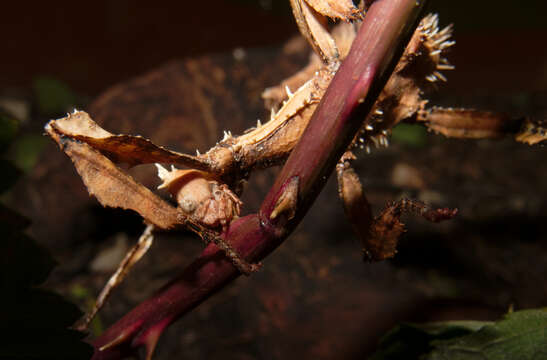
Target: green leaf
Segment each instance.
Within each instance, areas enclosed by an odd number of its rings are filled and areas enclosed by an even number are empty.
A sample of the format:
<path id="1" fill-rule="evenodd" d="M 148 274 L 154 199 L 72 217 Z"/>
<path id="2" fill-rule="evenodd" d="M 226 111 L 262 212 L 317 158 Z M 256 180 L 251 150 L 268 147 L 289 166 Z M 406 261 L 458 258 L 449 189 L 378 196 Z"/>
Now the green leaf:
<path id="1" fill-rule="evenodd" d="M 524 310 L 508 314 L 501 320 L 493 324 L 484 326 L 479 330 L 471 334 L 458 338 L 432 342 L 435 350 L 425 358 L 428 360 L 534 360 L 547 359 L 547 308 L 542 309 Z"/>
<path id="2" fill-rule="evenodd" d="M 472 333 L 486 324 L 485 322 L 465 321 L 453 321 L 451 322 L 420 324 L 401 324 L 394 328 L 381 339 L 378 351 L 368 360 L 406 360 L 419 359 L 422 355 L 430 352 L 433 348 L 430 342 L 440 339 L 449 339 Z"/>
<path id="3" fill-rule="evenodd" d="M 457 321 L 423 324 L 401 324 L 389 332 L 380 342 L 378 350 L 369 360 L 534 360 L 547 359 L 547 308 L 520 311 L 507 314 L 504 318 L 497 322 L 463 321 Z"/>
<path id="4" fill-rule="evenodd" d="M 47 138 L 38 134 L 27 134 L 18 138 L 12 145 L 9 152 L 9 157 L 17 167 L 25 172 L 27 172 L 35 166 L 43 149 L 47 143 Z"/>

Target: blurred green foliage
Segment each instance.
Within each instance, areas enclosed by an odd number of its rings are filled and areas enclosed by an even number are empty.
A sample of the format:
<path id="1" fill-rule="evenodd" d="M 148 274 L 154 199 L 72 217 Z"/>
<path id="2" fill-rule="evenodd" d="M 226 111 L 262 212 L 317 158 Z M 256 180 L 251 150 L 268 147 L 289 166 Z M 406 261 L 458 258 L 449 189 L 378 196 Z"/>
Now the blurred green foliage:
<path id="1" fill-rule="evenodd" d="M 82 300 L 85 302 L 86 311 L 91 311 L 95 304 L 96 299 L 94 294 L 93 294 L 86 288 L 78 284 L 76 284 L 70 288 L 70 295 L 74 300 L 78 300 L 81 304 Z M 93 319 L 89 325 L 89 330 L 94 337 L 99 336 L 105 330 L 99 313 Z"/>
<path id="2" fill-rule="evenodd" d="M 12 142 L 16 135 L 18 130 L 19 124 L 17 120 L 13 117 L 1 111 L 0 112 L 0 152 L 5 151 L 8 145 Z"/>
<path id="3" fill-rule="evenodd" d="M 25 172 L 30 171 L 35 165 L 39 158 L 41 153 L 48 141 L 48 139 L 40 134 L 27 134 L 17 138 L 10 148 L 10 158 L 17 167 Z"/>
<path id="4" fill-rule="evenodd" d="M 33 90 L 39 112 L 44 115 L 59 115 L 71 110 L 70 108 L 76 104 L 77 100 L 76 96 L 67 84 L 55 78 L 48 76 L 39 76 L 33 80 Z"/>
<path id="5" fill-rule="evenodd" d="M 435 349 L 425 359 L 430 360 L 512 360 L 516 359 L 523 360 L 530 360 L 547 359 L 547 308 L 545 309 L 525 310 L 507 314 L 503 319 L 493 324 L 486 324 L 478 330 L 465 336 L 442 340 L 437 340 L 432 343 Z"/>
<path id="6" fill-rule="evenodd" d="M 392 136 L 391 138 L 392 142 L 415 147 L 424 147 L 427 143 L 427 131 L 424 127 L 420 125 L 416 125 L 408 124 L 401 123 L 394 127 L 392 131 Z"/>

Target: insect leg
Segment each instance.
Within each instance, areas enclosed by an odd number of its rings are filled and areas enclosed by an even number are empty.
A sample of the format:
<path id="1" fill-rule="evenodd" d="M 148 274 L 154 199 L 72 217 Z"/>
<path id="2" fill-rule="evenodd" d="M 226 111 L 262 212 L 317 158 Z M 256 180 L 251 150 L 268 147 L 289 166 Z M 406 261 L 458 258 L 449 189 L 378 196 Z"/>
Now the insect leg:
<path id="1" fill-rule="evenodd" d="M 363 191 L 361 183 L 355 171 L 351 168 L 350 161 L 356 158 L 349 150 L 342 157 L 337 166 L 337 171 L 339 194 L 344 204 L 345 213 L 362 243 L 364 259 L 370 261 L 378 261 L 393 257 L 396 253 L 399 236 L 405 231 L 404 225 L 399 218 L 406 212 L 413 212 L 432 222 L 438 222 L 453 218 L 456 214 L 458 209 L 431 209 L 423 203 L 417 200 L 403 199 L 388 205 L 379 216 L 373 218 L 370 206 Z"/>
<path id="2" fill-rule="evenodd" d="M 97 313 L 102 307 L 111 293 L 123 280 L 128 274 L 131 269 L 142 257 L 149 249 L 153 241 L 153 235 L 154 225 L 147 225 L 143 233 L 136 244 L 129 250 L 125 257 L 119 265 L 115 273 L 110 278 L 100 293 L 91 311 L 87 313 L 77 328 L 81 330 L 86 329 Z"/>

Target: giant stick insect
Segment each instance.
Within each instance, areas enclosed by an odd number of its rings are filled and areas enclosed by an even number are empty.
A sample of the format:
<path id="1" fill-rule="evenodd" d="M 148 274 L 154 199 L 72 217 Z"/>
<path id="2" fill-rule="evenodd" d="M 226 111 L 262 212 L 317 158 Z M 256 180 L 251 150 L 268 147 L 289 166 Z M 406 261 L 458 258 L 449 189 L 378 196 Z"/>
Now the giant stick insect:
<path id="1" fill-rule="evenodd" d="M 259 122 L 238 137 L 225 130 L 224 138 L 204 154 L 188 155 L 164 149 L 139 136 L 114 135 L 101 128 L 84 112 L 76 111 L 64 118 L 48 122 L 46 131 L 72 160 L 89 191 L 105 206 L 136 210 L 144 219 L 147 227 L 135 246 L 130 250 L 99 296 L 95 307 L 83 320 L 84 327 L 100 308 L 114 287 L 119 284 L 131 268 L 147 251 L 153 241 L 153 230 L 185 227 L 199 235 L 204 241 L 215 243 L 241 273 L 249 274 L 259 269 L 261 263 L 249 263 L 224 239 L 241 210 L 242 183 L 253 171 L 283 163 L 301 138 L 313 114 L 350 50 L 363 22 L 368 5 L 363 2 L 357 8 L 350 0 L 290 0 L 299 29 L 313 49 L 309 65 L 277 86 L 264 90 L 263 97 L 271 112 L 271 119 L 263 125 Z M 432 130 L 449 137 L 468 138 L 498 137 L 508 133 L 515 133 L 517 141 L 533 144 L 546 140 L 544 123 L 524 118 L 512 119 L 502 114 L 464 109 L 445 109 L 429 106 L 422 94 L 433 89 L 437 82 L 447 81 L 441 71 L 454 69 L 445 58 L 446 50 L 452 46 L 450 26 L 439 30 L 437 15 L 428 15 L 420 21 L 393 72 L 368 113 L 362 115 L 360 128 L 336 166 L 339 191 L 346 213 L 363 245 L 364 258 L 373 262 L 395 256 L 398 236 L 405 230 L 400 218 L 403 212 L 414 212 L 433 222 L 452 218 L 457 210 L 445 209 L 431 209 L 421 202 L 404 199 L 389 205 L 379 216 L 373 217 L 359 180 L 350 163 L 356 159 L 353 150 L 360 148 L 370 152 L 373 147 L 388 146 L 391 129 L 400 122 L 420 123 Z M 175 207 L 161 199 L 117 167 L 116 163 L 138 164 L 155 163 L 162 183 L 159 188 L 166 188 L 177 202 Z M 301 184 L 298 177 L 293 177 L 285 184 L 269 215 L 269 221 L 284 217 L 290 220 L 294 215 Z M 131 334 L 125 333 L 101 348 L 106 349 L 126 341 Z M 336 25 L 329 24 L 327 18 L 341 21 Z M 394 1 L 395 6 L 405 6 L 406 1 Z"/>

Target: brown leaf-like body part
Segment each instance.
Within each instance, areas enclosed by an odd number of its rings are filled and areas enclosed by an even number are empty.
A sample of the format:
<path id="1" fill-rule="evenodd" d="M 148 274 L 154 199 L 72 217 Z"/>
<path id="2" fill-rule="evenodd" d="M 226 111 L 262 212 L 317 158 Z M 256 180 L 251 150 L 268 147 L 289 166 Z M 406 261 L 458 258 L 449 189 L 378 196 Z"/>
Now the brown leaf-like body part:
<path id="1" fill-rule="evenodd" d="M 215 173 L 221 173 L 225 182 L 229 184 L 243 177 L 247 177 L 254 168 L 266 168 L 283 162 L 296 144 L 307 125 L 316 107 L 336 70 L 326 67 L 319 70 L 318 74 L 300 87 L 294 94 L 290 94 L 288 98 L 277 112 L 272 112 L 271 120 L 264 124 L 258 123 L 256 127 L 249 130 L 240 136 L 236 137 L 226 134 L 224 139 L 199 158 L 206 159 Z"/>
<path id="2" fill-rule="evenodd" d="M 375 218 L 369 230 L 368 236 L 362 240 L 363 244 L 364 259 L 371 261 L 381 261 L 392 257 L 396 254 L 398 241 L 400 236 L 405 230 L 404 224 L 400 220 L 401 213 L 396 206 L 388 206 L 379 216 Z"/>
<path id="3" fill-rule="evenodd" d="M 346 21 L 354 20 L 358 19 L 362 17 L 360 10 L 354 6 L 353 1 L 349 0 L 305 0 L 314 10 L 323 15 L 332 18 L 340 19 Z"/>
<path id="4" fill-rule="evenodd" d="M 221 226 L 225 228 L 231 220 L 239 214 L 241 202 L 225 185 L 212 185 L 206 181 L 206 186 L 210 193 L 209 197 L 198 206 L 194 213 L 188 214 L 180 208 L 176 208 L 170 205 L 121 170 L 103 154 L 91 147 L 97 143 L 100 150 L 105 151 L 105 146 L 109 148 L 108 154 L 117 159 L 125 159 L 128 149 L 119 149 L 115 147 L 116 141 L 112 141 L 112 136 L 93 122 L 86 113 L 76 112 L 68 117 L 58 120 L 52 120 L 46 125 L 45 130 L 59 145 L 64 152 L 70 157 L 88 190 L 90 194 L 96 197 L 103 206 L 116 207 L 136 211 L 150 224 L 161 229 L 170 229 L 178 225 L 183 225 L 200 236 L 206 243 L 212 241 L 222 248 L 242 272 L 248 273 L 257 267 L 246 263 L 231 249 L 230 245 L 223 242 L 212 229 Z M 191 186 L 189 191 L 194 191 L 195 187 Z M 194 169 L 189 172 L 199 172 Z"/>
<path id="5" fill-rule="evenodd" d="M 140 214 L 147 222 L 162 229 L 168 229 L 187 222 L 187 219 L 183 212 L 168 204 L 142 185 L 136 182 L 133 178 L 116 167 L 114 163 L 87 144 L 72 138 L 64 134 L 55 125 L 55 121 L 51 121 L 45 128 L 47 133 L 58 143 L 61 148 L 71 159 L 91 195 L 95 196 L 103 206 L 116 207 L 133 210 Z"/>
<path id="6" fill-rule="evenodd" d="M 432 222 L 438 222 L 451 219 L 457 214 L 458 210 L 446 208 L 438 209 L 431 209 L 421 202 L 414 200 L 406 199 L 402 199 L 388 206 L 372 223 L 367 238 L 362 238 L 363 244 L 363 250 L 365 259 L 371 261 L 378 261 L 390 258 L 396 254 L 398 241 L 401 234 L 405 231 L 404 224 L 400 221 L 400 217 L 406 212 L 413 212 Z"/>
<path id="7" fill-rule="evenodd" d="M 132 166 L 137 164 L 156 163 L 164 163 L 184 165 L 194 168 L 205 170 L 210 170 L 207 162 L 196 157 L 168 150 L 153 144 L 152 142 L 140 136 L 120 135 L 115 135 L 103 129 L 92 120 L 86 112 L 81 111 L 77 111 L 64 118 L 50 122 L 50 126 L 56 129 L 56 131 L 65 136 L 87 143 L 93 148 L 99 151 L 116 163 L 126 163 Z"/>
<path id="8" fill-rule="evenodd" d="M 386 84 L 368 117 L 363 120 L 363 127 L 354 140 L 352 146 L 387 145 L 387 136 L 391 128 L 402 121 L 415 118 L 418 111 L 424 107 L 426 102 L 422 97 L 423 91 L 431 88 L 431 84 L 436 81 L 445 77 L 439 71 L 453 68 L 443 56 L 446 49 L 454 44 L 450 39 L 453 29 L 449 26 L 439 31 L 438 24 L 438 19 L 436 15 L 427 15 L 420 23 L 413 35 L 393 73 Z M 286 85 L 293 88 L 301 85 L 306 76 L 312 75 L 314 79 L 320 76 L 324 76 L 326 65 L 322 65 L 318 58 L 312 55 L 310 62 L 306 68 L 284 81 L 278 86 L 269 88 L 263 95 L 267 105 L 271 106 L 282 100 Z M 339 49 L 340 59 L 344 59 L 350 48 L 356 33 L 356 24 L 341 23 L 333 29 L 332 34 Z M 321 97 L 332 77 L 323 80 L 324 88 L 317 88 L 317 97 Z M 314 104 L 302 106 L 312 107 Z"/>
<path id="9" fill-rule="evenodd" d="M 406 212 L 414 212 L 432 222 L 438 222 L 452 218 L 457 214 L 457 209 L 430 209 L 423 203 L 415 200 L 403 199 L 387 206 L 385 210 L 377 217 L 373 218 L 370 205 L 363 191 L 361 181 L 351 166 L 351 162 L 357 158 L 348 150 L 341 158 L 337 166 L 338 192 L 344 206 L 345 213 L 352 226 L 355 233 L 362 242 L 364 258 L 370 261 L 378 261 L 390 258 L 396 254 L 399 236 L 405 231 L 404 225 L 400 220 L 401 215 Z"/>
<path id="10" fill-rule="evenodd" d="M 360 179 L 350 164 L 350 161 L 356 159 L 355 155 L 348 150 L 342 157 L 336 168 L 339 196 L 343 203 L 345 214 L 349 221 L 355 233 L 359 239 L 364 239 L 368 237 L 370 228 L 373 218 L 370 205 L 364 193 Z"/>
<path id="11" fill-rule="evenodd" d="M 322 58 L 325 63 L 330 63 L 338 59 L 339 55 L 335 42 L 328 30 L 326 18 L 315 10 L 304 0 L 291 0 L 291 4 L 293 11 L 293 13 L 300 31 L 317 54 Z"/>
<path id="12" fill-rule="evenodd" d="M 324 64 L 319 56 L 314 51 L 310 55 L 309 61 L 305 68 L 297 72 L 290 77 L 284 80 L 278 85 L 267 88 L 262 94 L 262 98 L 264 99 L 266 108 L 277 108 L 287 97 L 286 89 L 293 91 L 301 86 L 307 81 L 315 77 Z M 356 35 L 356 25 L 352 23 L 340 23 L 333 28 L 332 35 L 338 48 L 340 59 L 344 59 L 347 55 L 354 39 Z"/>
<path id="13" fill-rule="evenodd" d="M 447 137 L 458 138 L 472 138 L 476 139 L 483 138 L 495 138 L 503 136 L 509 133 L 514 133 L 519 129 L 522 119 L 514 119 L 506 114 L 489 112 L 470 109 L 464 109 L 442 108 L 434 107 L 420 112 L 416 120 L 424 122 L 428 128 Z"/>
<path id="14" fill-rule="evenodd" d="M 440 73 L 440 69 L 449 69 L 453 68 L 443 56 L 446 49 L 454 44 L 449 40 L 452 34 L 451 25 L 439 31 L 437 15 L 430 14 L 423 18 L 408 44 L 402 57 L 378 98 L 373 109 L 367 118 L 361 131 L 354 141 L 353 145 L 368 146 L 372 142 L 375 146 L 388 144 L 386 137 L 394 126 L 403 121 L 415 118 L 417 112 L 424 107 L 427 101 L 422 98 L 423 92 L 430 89 L 432 83 L 445 77 Z"/>
<path id="15" fill-rule="evenodd" d="M 294 92 L 310 79 L 312 79 L 317 71 L 322 67 L 322 61 L 315 53 L 311 53 L 309 62 L 307 66 L 290 77 L 284 80 L 278 85 L 266 88 L 263 92 L 261 96 L 264 101 L 264 104 L 267 109 L 278 109 L 279 105 L 287 98 L 287 90 Z"/>
<path id="16" fill-rule="evenodd" d="M 519 132 L 516 136 L 515 139 L 520 142 L 526 143 L 532 145 L 540 143 L 547 140 L 547 122 L 544 120 L 541 121 L 537 120 L 525 119 L 525 120 Z"/>

